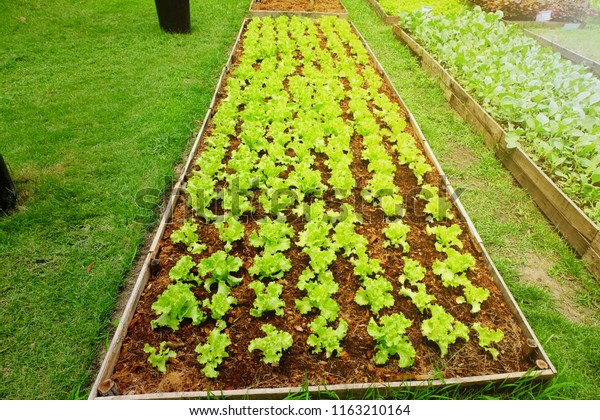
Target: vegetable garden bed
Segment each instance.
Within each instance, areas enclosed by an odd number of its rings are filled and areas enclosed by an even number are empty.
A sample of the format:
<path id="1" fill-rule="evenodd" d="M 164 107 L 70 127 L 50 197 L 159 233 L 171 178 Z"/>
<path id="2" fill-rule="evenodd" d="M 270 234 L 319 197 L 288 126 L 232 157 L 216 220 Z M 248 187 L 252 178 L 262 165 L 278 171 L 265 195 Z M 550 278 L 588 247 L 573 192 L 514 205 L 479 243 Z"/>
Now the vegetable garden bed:
<path id="1" fill-rule="evenodd" d="M 517 379 L 532 370 L 543 380 L 556 373 L 492 262 L 413 118 L 359 33 L 345 20 L 329 17 L 317 20 L 281 17 L 245 21 L 195 146 L 174 193 L 89 398 L 95 398 L 108 382 L 109 398 L 167 398 L 223 396 L 282 397 L 308 383 L 310 393 L 326 387 L 329 391 L 363 393 L 366 389 L 453 383 L 474 384 Z"/>
<path id="2" fill-rule="evenodd" d="M 579 255 L 587 261 L 589 269 L 596 277 L 600 277 L 600 234 L 598 226 L 529 156 L 520 145 L 507 143 L 511 136 L 462 86 L 423 46 L 399 26 L 394 26 L 394 34 L 420 58 L 422 66 L 427 72 L 438 80 L 451 106 L 483 136 L 487 146 L 495 150 L 497 156 L 511 172 L 515 178 L 530 194 L 540 208 Z M 592 179 L 591 188 L 597 188 L 597 180 Z M 595 146 L 592 140 L 591 146 Z"/>
<path id="3" fill-rule="evenodd" d="M 385 24 L 392 25 L 397 24 L 399 20 L 398 16 L 396 16 L 388 15 L 383 9 L 380 4 L 377 0 L 367 0 L 367 2 Z"/>
<path id="4" fill-rule="evenodd" d="M 296 15 L 311 18 L 315 18 L 327 16 L 335 16 L 341 18 L 348 19 L 348 13 L 340 0 L 259 0 L 261 1 L 252 0 L 249 11 L 251 16 L 256 17 L 265 17 L 269 16 L 273 17 L 282 15 L 287 16 Z"/>
<path id="5" fill-rule="evenodd" d="M 596 76 L 600 76 L 600 64 L 598 62 L 583 56 L 550 40 L 543 36 L 523 28 L 523 33 L 528 36 L 536 40 L 540 44 L 544 46 L 548 46 L 558 53 L 564 58 L 578 64 L 581 64 L 589 68 Z"/>

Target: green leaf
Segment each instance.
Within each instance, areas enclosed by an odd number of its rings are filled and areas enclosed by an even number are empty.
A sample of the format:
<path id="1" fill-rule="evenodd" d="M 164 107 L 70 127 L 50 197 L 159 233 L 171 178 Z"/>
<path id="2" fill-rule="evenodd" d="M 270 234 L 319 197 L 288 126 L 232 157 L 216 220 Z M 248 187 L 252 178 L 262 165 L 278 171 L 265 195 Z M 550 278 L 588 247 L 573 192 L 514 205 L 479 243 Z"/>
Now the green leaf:
<path id="1" fill-rule="evenodd" d="M 495 343 L 499 343 L 504 338 L 504 334 L 502 330 L 498 329 L 494 330 L 490 328 L 482 326 L 480 323 L 473 323 L 472 328 L 477 332 L 478 336 L 479 346 L 483 348 L 491 354 L 494 360 L 497 360 L 497 356 L 499 355 L 499 351 L 496 349 L 490 346 L 490 344 Z"/>
<path id="2" fill-rule="evenodd" d="M 187 255 L 183 255 L 177 262 L 173 268 L 169 272 L 169 276 L 172 280 L 179 281 L 179 280 L 186 281 L 199 281 L 198 277 L 194 275 L 191 271 L 196 265 L 191 256 Z"/>
<path id="3" fill-rule="evenodd" d="M 282 253 L 280 251 L 273 254 L 267 253 L 261 256 L 255 256 L 253 266 L 247 271 L 253 276 L 257 276 L 261 279 L 266 278 L 274 278 L 278 279 L 283 277 L 285 273 L 291 269 L 291 260 Z"/>
<path id="4" fill-rule="evenodd" d="M 192 325 L 198 325 L 206 319 L 206 315 L 201 310 L 199 303 L 191 289 L 191 284 L 181 283 L 176 283 L 168 286 L 166 290 L 162 293 L 152 305 L 152 309 L 161 317 L 151 321 L 151 327 L 156 328 L 163 326 L 167 326 L 175 331 L 179 329 L 179 325 L 184 318 L 190 318 L 192 321 Z"/>
<path id="5" fill-rule="evenodd" d="M 399 355 L 399 360 L 398 364 L 400 368 L 404 368 L 412 366 L 416 355 L 416 351 L 406 335 L 406 329 L 412 325 L 412 321 L 408 320 L 402 313 L 397 313 L 390 315 L 381 317 L 379 321 L 381 325 L 378 325 L 372 317 L 370 320 L 366 331 L 375 339 L 377 343 L 375 348 L 377 352 L 374 357 L 374 362 L 379 365 L 387 363 L 389 356 Z"/>
<path id="6" fill-rule="evenodd" d="M 280 297 L 283 290 L 283 285 L 271 281 L 266 287 L 262 282 L 255 280 L 247 286 L 254 291 L 256 295 L 253 307 L 249 312 L 253 317 L 261 317 L 265 312 L 274 311 L 276 315 L 280 316 L 284 315 L 285 302 Z"/>
<path id="7" fill-rule="evenodd" d="M 291 334 L 279 330 L 275 327 L 269 324 L 265 324 L 260 328 L 266 335 L 265 337 L 252 339 L 247 350 L 251 352 L 255 350 L 259 350 L 263 352 L 263 362 L 266 364 L 278 365 L 284 351 L 290 348 L 294 342 Z"/>
<path id="8" fill-rule="evenodd" d="M 227 334 L 222 332 L 226 328 L 226 324 L 223 320 L 218 320 L 215 327 L 208 336 L 205 344 L 200 344 L 195 348 L 195 352 L 199 354 L 197 359 L 200 364 L 205 365 L 201 371 L 209 378 L 216 378 L 219 374 L 216 369 L 229 354 L 225 349 L 231 344 L 231 340 Z"/>
<path id="9" fill-rule="evenodd" d="M 342 350 L 340 343 L 346 336 L 348 328 L 348 323 L 341 318 L 336 329 L 327 325 L 327 320 L 324 316 L 319 316 L 309 324 L 312 334 L 308 337 L 307 342 L 308 346 L 313 347 L 312 353 L 319 353 L 325 350 L 327 359 L 335 353 L 339 356 Z"/>
<path id="10" fill-rule="evenodd" d="M 239 257 L 235 257 L 227 254 L 227 252 L 221 250 L 214 253 L 209 257 L 202 259 L 198 265 L 198 271 L 202 277 L 207 276 L 210 272 L 210 277 L 205 280 L 204 289 L 210 291 L 212 284 L 220 282 L 225 282 L 230 286 L 234 286 L 242 282 L 242 278 L 234 277 L 231 273 L 237 272 L 243 264 L 243 262 Z"/>
<path id="11" fill-rule="evenodd" d="M 145 344 L 144 348 L 144 352 L 150 354 L 147 360 L 150 364 L 160 372 L 165 373 L 166 371 L 166 363 L 169 359 L 178 357 L 177 356 L 176 352 L 166 347 L 166 342 L 164 341 L 160 343 L 158 352 L 154 347 L 147 343 Z"/>
<path id="12" fill-rule="evenodd" d="M 437 344 L 440 349 L 441 357 L 445 357 L 448 351 L 449 345 L 455 343 L 458 338 L 462 338 L 467 341 L 469 341 L 468 328 L 459 321 L 456 321 L 452 315 L 447 313 L 444 308 L 438 305 L 430 305 L 431 317 L 421 323 L 421 330 L 424 336 Z"/>

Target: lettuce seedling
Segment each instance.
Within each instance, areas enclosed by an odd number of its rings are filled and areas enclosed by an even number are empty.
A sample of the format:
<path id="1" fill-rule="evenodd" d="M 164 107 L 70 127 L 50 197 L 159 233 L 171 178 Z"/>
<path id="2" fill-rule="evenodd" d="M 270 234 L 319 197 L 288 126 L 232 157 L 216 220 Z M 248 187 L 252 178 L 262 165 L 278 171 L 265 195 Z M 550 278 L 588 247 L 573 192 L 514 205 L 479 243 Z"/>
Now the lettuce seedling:
<path id="1" fill-rule="evenodd" d="M 390 356 L 398 355 L 399 359 L 398 364 L 400 368 L 405 368 L 413 365 L 416 354 L 416 351 L 406 335 L 406 329 L 412 325 L 412 321 L 408 319 L 401 313 L 395 313 L 391 315 L 380 317 L 380 325 L 371 317 L 366 331 L 377 341 L 375 348 L 377 352 L 373 358 L 376 365 L 386 364 Z"/>
<path id="2" fill-rule="evenodd" d="M 394 298 L 389 292 L 393 290 L 393 286 L 388 280 L 381 276 L 376 276 L 375 279 L 368 278 L 363 281 L 363 286 L 356 293 L 354 301 L 361 306 L 370 305 L 371 311 L 377 313 L 385 307 L 391 307 L 394 303 Z"/>
<path id="3" fill-rule="evenodd" d="M 319 316 L 309 324 L 312 334 L 308 337 L 307 342 L 308 345 L 313 348 L 312 352 L 313 354 L 325 351 L 327 358 L 330 358 L 335 351 L 338 357 L 342 350 L 340 343 L 346 336 L 348 328 L 348 323 L 342 319 L 339 320 L 338 327 L 334 329 L 333 327 L 327 326 L 327 319 L 323 316 Z"/>
<path id="4" fill-rule="evenodd" d="M 426 228 L 427 233 L 430 235 L 436 235 L 436 240 L 435 247 L 437 251 L 442 252 L 447 252 L 448 249 L 454 246 L 460 249 L 464 248 L 463 247 L 463 243 L 457 238 L 462 234 L 462 230 L 459 225 L 454 224 L 449 227 L 438 225 L 434 227 L 428 226 Z"/>
<path id="5" fill-rule="evenodd" d="M 152 309 L 161 317 L 151 321 L 151 326 L 155 328 L 163 326 L 167 326 L 175 331 L 179 329 L 179 325 L 184 318 L 190 318 L 192 321 L 192 325 L 198 325 L 206 320 L 206 316 L 201 309 L 198 301 L 191 289 L 191 284 L 183 283 L 176 283 L 168 286 L 166 290 L 162 293 L 152 305 Z"/>
<path id="6" fill-rule="evenodd" d="M 205 280 L 204 287 L 206 291 L 210 291 L 212 284 L 220 282 L 225 282 L 232 287 L 242 282 L 242 277 L 234 277 L 231 273 L 237 272 L 243 264 L 243 262 L 240 258 L 228 255 L 225 251 L 221 250 L 214 253 L 209 257 L 202 259 L 198 265 L 198 272 L 203 277 L 210 273 L 210 277 Z"/>
<path id="7" fill-rule="evenodd" d="M 280 316 L 284 315 L 285 302 L 281 298 L 281 294 L 283 290 L 283 286 L 275 282 L 270 282 L 266 287 L 262 282 L 255 280 L 247 286 L 254 291 L 256 295 L 254 303 L 254 307 L 250 309 L 249 314 L 255 317 L 259 317 L 262 316 L 264 312 L 274 311 L 276 315 Z"/>
<path id="8" fill-rule="evenodd" d="M 406 240 L 407 239 L 407 235 L 410 230 L 410 226 L 406 225 L 400 220 L 389 223 L 388 227 L 382 230 L 384 234 L 388 240 L 384 241 L 383 246 L 386 247 L 392 246 L 393 247 L 402 247 L 403 253 L 408 253 L 410 250 L 410 246 Z"/>
<path id="9" fill-rule="evenodd" d="M 277 366 L 283 354 L 283 352 L 291 347 L 293 343 L 292 335 L 287 332 L 281 331 L 272 325 L 270 324 L 265 324 L 260 328 L 266 335 L 265 337 L 253 339 L 249 344 L 248 351 L 261 350 L 263 353 L 263 363 Z"/>
<path id="10" fill-rule="evenodd" d="M 219 282 L 218 286 L 218 290 L 210 299 L 208 298 L 204 299 L 203 305 L 211 310 L 211 316 L 214 320 L 218 320 L 222 318 L 237 302 L 236 298 L 230 295 L 230 289 L 225 282 Z"/>
<path id="11" fill-rule="evenodd" d="M 483 326 L 479 323 L 473 323 L 472 328 L 478 333 L 478 338 L 479 346 L 483 348 L 491 354 L 494 360 L 496 360 L 499 354 L 498 350 L 490 346 L 490 344 L 495 343 L 499 343 L 504 338 L 504 334 L 502 330 L 498 329 L 494 330 Z"/>
<path id="12" fill-rule="evenodd" d="M 147 343 L 145 344 L 144 348 L 144 352 L 150 354 L 147 360 L 150 364 L 160 372 L 165 373 L 166 371 L 166 363 L 169 359 L 178 357 L 177 356 L 176 352 L 166 347 L 166 342 L 164 341 L 160 343 L 158 353 L 156 348 Z"/>
<path id="13" fill-rule="evenodd" d="M 225 243 L 224 249 L 228 252 L 232 250 L 232 242 L 242 239 L 244 236 L 244 225 L 237 220 L 231 213 L 227 213 L 222 222 L 217 222 L 213 224 L 219 232 L 220 239 Z"/>
<path id="14" fill-rule="evenodd" d="M 198 282 L 201 280 L 195 275 L 191 271 L 196 265 L 191 256 L 187 255 L 183 255 L 177 262 L 173 268 L 169 272 L 169 276 L 172 280 L 179 281 L 194 281 Z"/>
<path id="15" fill-rule="evenodd" d="M 280 251 L 275 253 L 266 253 L 262 256 L 256 255 L 254 259 L 254 265 L 247 271 L 253 276 L 261 278 L 259 279 L 268 278 L 274 278 L 279 279 L 283 277 L 285 273 L 291 269 L 291 260 L 282 253 Z"/>
<path id="16" fill-rule="evenodd" d="M 224 358 L 229 357 L 229 353 L 226 352 L 226 348 L 231 344 L 231 340 L 227 334 L 222 332 L 226 328 L 226 324 L 223 320 L 219 320 L 216 322 L 216 326 L 210 333 L 205 344 L 200 344 L 195 348 L 195 352 L 199 354 L 197 359 L 200 364 L 205 365 L 202 371 L 207 378 L 214 378 L 218 377 L 219 373 L 216 369 L 219 364 L 221 364 Z"/>
<path id="17" fill-rule="evenodd" d="M 446 312 L 444 308 L 438 305 L 430 305 L 431 316 L 432 317 L 422 322 L 421 327 L 422 334 L 430 340 L 436 343 L 440 349 L 441 357 L 445 357 L 448 351 L 449 345 L 455 343 L 458 338 L 462 338 L 469 342 L 469 329 L 462 322 L 455 320 L 453 316 Z"/>
<path id="18" fill-rule="evenodd" d="M 183 243 L 187 247 L 187 251 L 193 254 L 200 254 L 206 249 L 206 245 L 200 243 L 198 233 L 197 235 L 198 224 L 193 223 L 191 219 L 184 223 L 178 230 L 173 231 L 170 237 L 173 243 Z"/>

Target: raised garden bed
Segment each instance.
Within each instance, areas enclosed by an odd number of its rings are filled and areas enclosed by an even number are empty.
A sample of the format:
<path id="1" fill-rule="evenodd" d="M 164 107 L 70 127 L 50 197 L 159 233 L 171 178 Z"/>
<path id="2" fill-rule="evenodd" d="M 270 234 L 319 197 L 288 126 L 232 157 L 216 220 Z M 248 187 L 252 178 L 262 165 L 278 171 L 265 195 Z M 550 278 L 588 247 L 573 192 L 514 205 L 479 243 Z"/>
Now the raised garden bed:
<path id="1" fill-rule="evenodd" d="M 392 25 L 397 24 L 399 20 L 398 16 L 388 15 L 383 9 L 380 4 L 377 0 L 366 0 L 367 2 L 380 18 L 385 24 Z"/>
<path id="2" fill-rule="evenodd" d="M 558 187 L 520 147 L 508 147 L 504 128 L 491 116 L 481 106 L 443 66 L 413 38 L 396 24 L 393 29 L 396 36 L 411 49 L 414 54 L 420 57 L 422 68 L 438 80 L 450 105 L 483 136 L 487 146 L 495 151 L 496 155 L 511 172 L 517 181 L 526 189 L 543 212 L 580 256 L 587 261 L 589 270 L 600 279 L 600 234 L 598 226 Z"/>
<path id="3" fill-rule="evenodd" d="M 341 18 L 348 19 L 348 12 L 340 0 L 253 0 L 250 6 L 249 12 L 251 16 L 255 17 L 278 16 L 282 15 L 287 16 L 294 16 L 292 15 L 314 18 L 326 16 L 335 16 Z"/>
<path id="4" fill-rule="evenodd" d="M 598 62 L 583 56 L 550 40 L 543 36 L 523 28 L 523 33 L 528 36 L 534 39 L 543 46 L 548 46 L 558 53 L 564 58 L 569 60 L 575 63 L 584 65 L 590 69 L 596 76 L 600 76 L 600 64 Z"/>
<path id="5" fill-rule="evenodd" d="M 445 177 L 418 126 L 362 38 L 350 24 L 338 18 L 306 19 L 246 19 L 193 150 L 173 195 L 89 398 L 98 398 L 100 390 L 113 388 L 104 398 L 169 398 L 222 396 L 282 397 L 308 383 L 310 393 L 320 389 L 360 395 L 372 387 L 384 393 L 389 387 L 441 385 L 455 383 L 470 385 L 517 379 L 531 370 L 542 380 L 556 373 L 486 252 L 477 233 Z M 265 363 L 261 350 L 250 351 L 265 334 L 265 324 L 291 335 L 293 343 L 277 362 Z M 187 288 L 199 303 L 186 308 L 184 320 L 158 315 L 169 287 Z M 227 357 L 212 370 L 196 359 L 210 336 L 228 336 Z M 146 344 L 157 350 L 173 351 L 163 374 L 149 364 Z M 271 299 L 271 309 L 261 313 L 261 285 L 282 289 Z M 406 331 L 382 332 L 380 327 L 401 317 Z M 504 337 L 485 344 L 479 326 Z M 210 215 L 237 214 L 240 226 L 229 217 L 219 226 Z M 214 304 L 219 293 L 233 305 L 223 312 Z M 385 336 L 395 342 L 395 351 L 384 346 Z M 229 259 L 211 267 L 210 262 L 219 255 Z M 261 262 L 272 257 L 279 262 L 263 266 Z M 398 235 L 391 235 L 394 226 L 406 229 Z M 204 185 L 204 202 L 198 194 L 198 185 Z M 228 200 L 234 184 L 237 201 Z M 453 258 L 464 260 L 459 265 L 449 263 Z M 218 274 L 227 264 L 231 271 Z"/>

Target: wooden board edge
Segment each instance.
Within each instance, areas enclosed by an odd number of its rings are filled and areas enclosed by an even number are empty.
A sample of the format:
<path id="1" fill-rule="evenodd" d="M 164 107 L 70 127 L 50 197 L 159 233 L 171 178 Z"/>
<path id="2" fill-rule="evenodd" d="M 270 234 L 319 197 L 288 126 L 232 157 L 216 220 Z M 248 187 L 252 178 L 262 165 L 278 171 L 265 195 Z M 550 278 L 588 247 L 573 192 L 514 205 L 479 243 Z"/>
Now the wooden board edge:
<path id="1" fill-rule="evenodd" d="M 499 374 L 461 378 L 418 380 L 400 382 L 347 384 L 311 386 L 307 388 L 297 387 L 265 388 L 252 388 L 236 390 L 222 390 L 144 394 L 124 395 L 95 398 L 99 400 L 137 400 L 212 399 L 216 398 L 229 399 L 261 399 L 265 400 L 274 399 L 282 399 L 292 394 L 307 391 L 310 395 L 317 396 L 321 393 L 335 393 L 341 398 L 351 397 L 360 399 L 371 391 L 377 391 L 384 396 L 388 395 L 390 391 L 402 388 L 409 389 L 422 389 L 433 386 L 434 387 L 452 385 L 463 386 L 467 387 L 484 385 L 490 382 L 501 383 L 512 383 L 525 377 L 530 376 L 541 381 L 549 380 L 555 376 L 555 372 L 549 368 L 532 372 L 517 372 L 506 374 Z"/>

